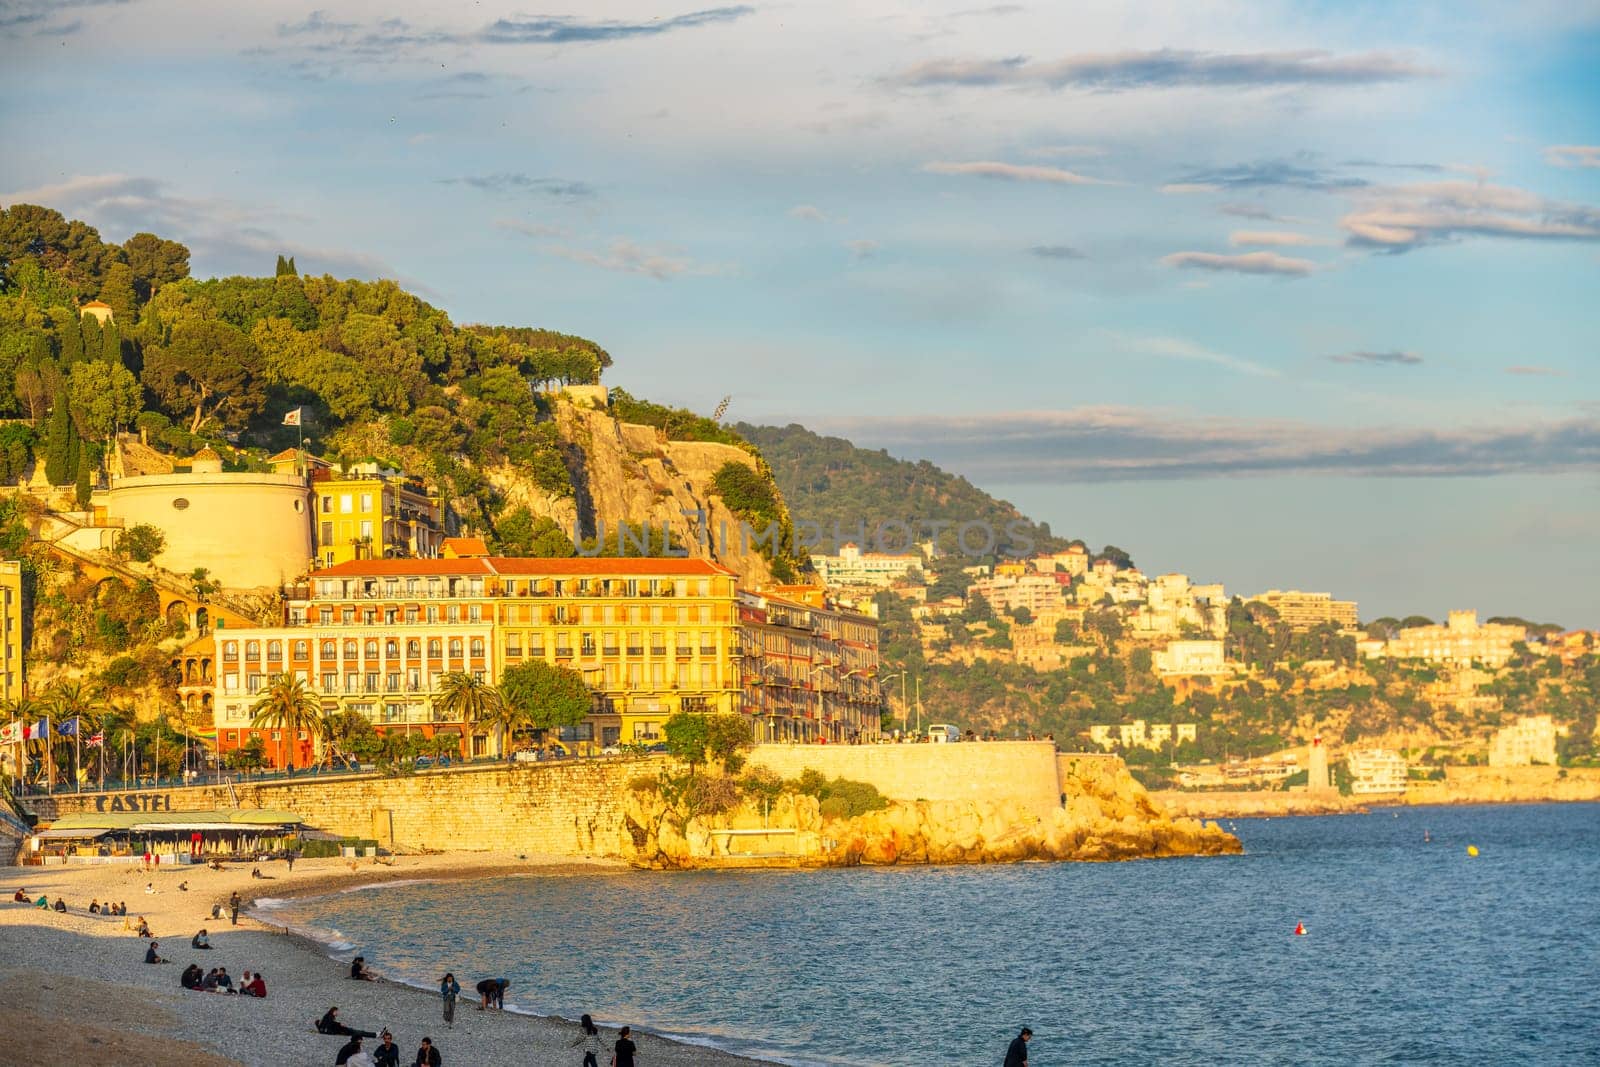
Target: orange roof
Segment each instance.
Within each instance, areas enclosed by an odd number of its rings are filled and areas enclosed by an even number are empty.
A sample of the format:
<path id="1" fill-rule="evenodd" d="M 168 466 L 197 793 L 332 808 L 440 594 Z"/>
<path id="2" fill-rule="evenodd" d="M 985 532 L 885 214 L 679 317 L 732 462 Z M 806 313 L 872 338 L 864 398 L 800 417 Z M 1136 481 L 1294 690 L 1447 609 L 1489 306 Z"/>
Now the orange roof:
<path id="1" fill-rule="evenodd" d="M 80 309 L 95 308 L 110 308 L 110 305 L 97 299 L 88 302 L 81 305 Z"/>
<path id="2" fill-rule="evenodd" d="M 348 561 L 311 572 L 309 578 L 407 576 L 484 575 L 529 576 L 734 576 L 735 572 L 709 560 L 694 558 L 617 558 L 583 557 L 569 558 L 469 557 L 452 559 L 381 559 Z"/>
<path id="3" fill-rule="evenodd" d="M 441 551 L 444 556 L 453 558 L 472 557 L 485 557 L 490 554 L 487 543 L 480 537 L 453 537 L 442 540 Z"/>

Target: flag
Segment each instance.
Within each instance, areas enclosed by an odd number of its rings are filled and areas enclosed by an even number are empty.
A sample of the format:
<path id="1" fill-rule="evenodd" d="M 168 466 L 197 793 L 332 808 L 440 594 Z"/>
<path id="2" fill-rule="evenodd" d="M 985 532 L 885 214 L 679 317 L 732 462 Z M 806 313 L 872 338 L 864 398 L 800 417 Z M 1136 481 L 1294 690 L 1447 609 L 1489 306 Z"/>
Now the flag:
<path id="1" fill-rule="evenodd" d="M 41 739 L 49 736 L 49 728 L 48 719 L 43 718 L 34 724 L 23 725 L 24 739 Z"/>
<path id="2" fill-rule="evenodd" d="M 83 743 L 88 747 L 102 747 L 104 743 L 104 736 L 103 732 L 96 732 L 87 737 Z"/>
<path id="3" fill-rule="evenodd" d="M 298 407 L 285 414 L 281 425 L 298 427 L 302 425 L 302 416 L 303 408 Z"/>
<path id="4" fill-rule="evenodd" d="M 79 719 L 73 718 L 57 723 L 56 728 L 56 734 L 59 736 L 69 736 L 74 737 L 78 736 L 78 727 Z"/>
<path id="5" fill-rule="evenodd" d="M 15 744 L 24 739 L 24 725 L 19 722 L 13 722 L 0 729 L 0 744 Z"/>

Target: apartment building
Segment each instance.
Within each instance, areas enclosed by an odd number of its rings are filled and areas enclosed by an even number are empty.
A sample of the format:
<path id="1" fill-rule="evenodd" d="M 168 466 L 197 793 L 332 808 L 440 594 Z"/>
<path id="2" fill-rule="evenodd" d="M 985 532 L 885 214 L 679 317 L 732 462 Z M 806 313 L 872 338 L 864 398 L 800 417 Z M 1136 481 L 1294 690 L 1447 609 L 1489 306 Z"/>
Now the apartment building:
<path id="1" fill-rule="evenodd" d="M 372 463 L 351 465 L 338 472 L 321 465 L 311 471 L 314 506 L 313 529 L 317 559 L 324 567 L 355 560 L 409 557 L 429 558 L 438 555 L 444 536 L 442 496 L 428 489 L 420 479 Z"/>
<path id="2" fill-rule="evenodd" d="M 1247 598 L 1249 603 L 1259 603 L 1272 607 L 1278 614 L 1280 619 L 1294 631 L 1303 632 L 1330 622 L 1342 629 L 1355 629 L 1358 625 L 1358 607 L 1356 602 L 1335 600 L 1330 593 L 1273 590 Z"/>
<path id="3" fill-rule="evenodd" d="M 982 595 L 996 613 L 1011 613 L 1022 607 L 1036 615 L 1046 612 L 1059 610 L 1064 602 L 1064 584 L 1056 575 L 1032 574 L 998 574 L 980 579 L 968 587 L 968 596 Z"/>
<path id="4" fill-rule="evenodd" d="M 844 543 L 837 555 L 811 555 L 812 562 L 824 584 L 830 586 L 860 586 L 885 588 L 922 566 L 922 557 L 917 554 L 890 554 L 862 551 L 855 543 Z"/>
<path id="5" fill-rule="evenodd" d="M 1428 662 L 1455 665 L 1479 664 L 1491 668 L 1503 667 L 1514 654 L 1514 645 L 1527 639 L 1526 627 L 1510 624 L 1479 624 L 1476 611 L 1458 610 L 1449 612 L 1446 624 L 1405 628 L 1386 643 L 1381 654 L 1390 658 L 1423 660 Z"/>
<path id="6" fill-rule="evenodd" d="M 22 639 L 24 618 L 23 611 L 21 566 L 20 561 L 0 560 L 0 629 L 4 629 L 0 636 L 0 700 L 13 701 L 21 699 L 25 692 L 25 682 Z"/>
<path id="7" fill-rule="evenodd" d="M 1406 791 L 1408 780 L 1408 766 L 1406 760 L 1395 751 L 1384 749 L 1364 749 L 1350 752 L 1347 757 L 1347 766 L 1352 779 L 1351 788 L 1353 793 L 1359 795 L 1391 793 L 1402 793 Z"/>
<path id="8" fill-rule="evenodd" d="M 1528 766 L 1534 764 L 1554 765 L 1557 761 L 1556 742 L 1558 733 L 1552 715 L 1520 716 L 1515 723 L 1496 732 L 1491 739 L 1488 754 L 1489 767 Z"/>
<path id="9" fill-rule="evenodd" d="M 783 587 L 779 590 L 739 593 L 739 620 L 742 680 L 741 710 L 755 718 L 755 736 L 758 741 L 875 740 L 880 734 L 881 693 L 878 679 L 878 622 L 868 614 L 845 607 L 816 587 Z"/>
<path id="10" fill-rule="evenodd" d="M 1225 659 L 1223 642 L 1219 640 L 1182 640 L 1170 642 L 1164 649 L 1155 652 L 1152 658 L 1152 665 L 1157 673 L 1163 675 L 1190 675 L 1213 676 L 1229 673 L 1234 669 Z"/>

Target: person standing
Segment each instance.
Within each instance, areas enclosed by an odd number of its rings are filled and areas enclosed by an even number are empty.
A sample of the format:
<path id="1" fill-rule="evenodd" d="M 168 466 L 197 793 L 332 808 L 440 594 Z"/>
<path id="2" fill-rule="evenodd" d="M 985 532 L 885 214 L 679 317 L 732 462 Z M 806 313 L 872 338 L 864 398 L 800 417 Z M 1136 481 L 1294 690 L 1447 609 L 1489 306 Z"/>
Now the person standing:
<path id="1" fill-rule="evenodd" d="M 430 1038 L 425 1036 L 422 1040 L 412 1067 L 442 1067 L 442 1057 L 438 1049 L 433 1046 Z"/>
<path id="2" fill-rule="evenodd" d="M 453 1024 L 458 996 L 461 988 L 452 973 L 446 973 L 441 981 L 440 988 L 440 994 L 442 999 L 443 1019 L 449 1029 L 453 1029 Z"/>
<path id="3" fill-rule="evenodd" d="M 238 893 L 235 891 L 230 895 L 229 906 L 232 925 L 237 925 L 238 915 L 241 903 Z"/>
<path id="4" fill-rule="evenodd" d="M 1024 1025 L 1017 1037 L 1010 1044 L 1004 1060 L 1003 1067 L 1028 1067 L 1029 1062 L 1027 1045 L 1032 1036 L 1032 1030 Z"/>
<path id="5" fill-rule="evenodd" d="M 598 1067 L 598 1056 L 604 1050 L 598 1029 L 593 1022 L 591 1016 L 586 1013 L 581 1016 L 580 1024 L 581 1032 L 571 1043 L 570 1047 L 582 1049 L 583 1055 L 582 1067 Z"/>
<path id="6" fill-rule="evenodd" d="M 631 1040 L 631 1027 L 625 1026 L 620 1030 L 618 1039 L 614 1046 L 613 1067 L 635 1067 L 636 1044 Z"/>

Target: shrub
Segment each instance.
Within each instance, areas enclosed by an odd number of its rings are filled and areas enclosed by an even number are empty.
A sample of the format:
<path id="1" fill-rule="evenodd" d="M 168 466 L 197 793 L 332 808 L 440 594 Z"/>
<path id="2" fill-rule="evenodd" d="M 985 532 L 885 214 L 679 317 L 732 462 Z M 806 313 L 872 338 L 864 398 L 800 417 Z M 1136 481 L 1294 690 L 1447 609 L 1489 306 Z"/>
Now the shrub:
<path id="1" fill-rule="evenodd" d="M 165 537 L 161 530 L 152 525 L 141 523 L 126 528 L 116 543 L 116 554 L 141 563 L 150 562 L 165 549 Z"/>

